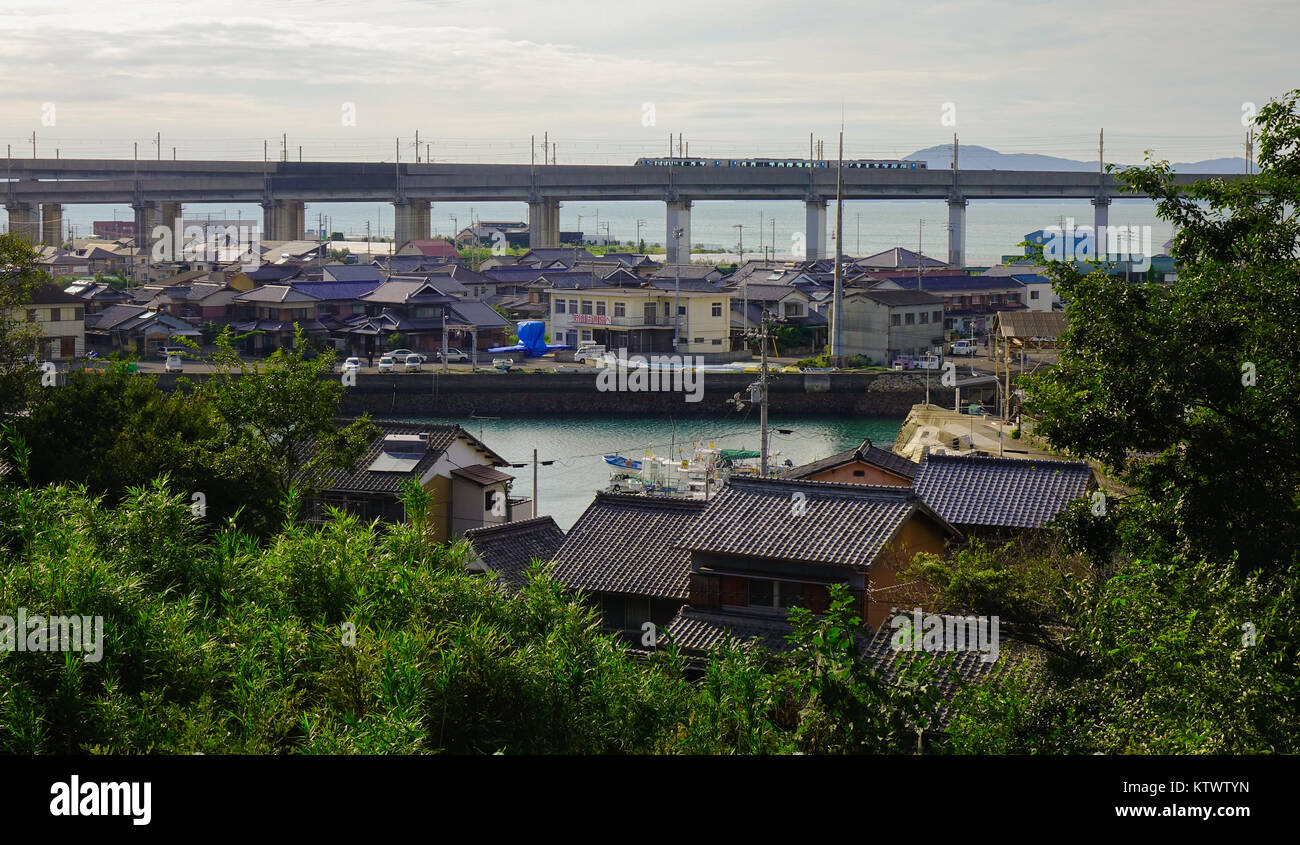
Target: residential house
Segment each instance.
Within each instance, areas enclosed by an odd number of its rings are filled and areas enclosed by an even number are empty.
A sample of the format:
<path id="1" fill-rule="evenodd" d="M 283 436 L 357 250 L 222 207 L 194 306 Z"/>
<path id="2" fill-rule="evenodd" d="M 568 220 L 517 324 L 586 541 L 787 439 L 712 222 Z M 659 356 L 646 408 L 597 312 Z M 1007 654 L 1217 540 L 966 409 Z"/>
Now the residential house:
<path id="1" fill-rule="evenodd" d="M 675 282 L 659 279 L 640 280 L 634 285 L 618 285 L 589 277 L 558 282 L 551 288 L 548 327 L 555 342 L 576 345 L 583 341 L 593 341 L 609 350 L 626 349 L 630 353 L 673 353 L 674 332 L 679 336 L 678 351 L 683 354 L 717 354 L 730 352 L 730 292 L 702 279 L 682 279 L 679 293 Z M 674 303 L 679 313 L 674 317 Z"/>
<path id="2" fill-rule="evenodd" d="M 172 337 L 185 337 L 197 340 L 201 338 L 201 332 L 184 320 L 140 305 L 123 304 L 110 306 L 102 311 L 85 317 L 85 337 L 90 347 L 101 353 L 114 352 L 129 352 L 145 357 L 154 357 L 161 346 L 173 345 Z"/>
<path id="3" fill-rule="evenodd" d="M 131 302 L 132 298 L 130 294 L 124 291 L 115 289 L 107 283 L 97 282 L 92 279 L 78 279 L 64 288 L 65 292 L 78 297 L 83 301 L 86 315 L 95 314 L 113 305 Z"/>
<path id="4" fill-rule="evenodd" d="M 501 456 L 457 425 L 425 425 L 378 423 L 381 431 L 363 457 L 351 468 L 328 471 L 325 486 L 306 502 L 307 517 L 316 523 L 328 518 L 327 506 L 341 509 L 367 520 L 399 522 L 407 518 L 401 496 L 404 483 L 413 480 L 432 496 L 428 518 L 435 541 L 444 543 L 473 529 L 532 518 L 532 500 L 510 495 L 514 478 L 496 468 L 510 465 Z"/>
<path id="5" fill-rule="evenodd" d="M 688 609 L 744 620 L 755 619 L 782 621 L 791 607 L 800 606 L 819 613 L 829 607 L 829 586 L 843 583 L 853 598 L 856 615 L 874 629 L 881 625 L 892 606 L 888 591 L 897 583 L 897 575 L 918 552 L 944 553 L 947 542 L 961 538 L 960 532 L 930 509 L 910 487 L 733 477 L 676 545 L 690 553 Z"/>
<path id="6" fill-rule="evenodd" d="M 846 292 L 843 298 L 844 319 L 843 332 L 843 346 L 845 355 L 862 355 L 876 364 L 888 366 L 901 357 L 916 357 L 930 353 L 943 344 L 944 302 L 939 296 L 914 291 L 854 288 Z M 833 317 L 834 306 L 830 304 L 827 317 Z"/>
<path id="7" fill-rule="evenodd" d="M 600 612 L 606 629 L 622 632 L 639 643 L 645 622 L 664 630 L 689 596 L 689 554 L 678 546 L 708 506 L 706 502 L 681 498 L 600 492 L 567 534 L 554 556 L 556 580 L 570 588 L 581 591 Z"/>
<path id="8" fill-rule="evenodd" d="M 464 532 L 464 537 L 470 541 L 472 554 L 466 570 L 472 573 L 491 573 L 503 587 L 516 590 L 525 586 L 527 573 L 534 560 L 546 563 L 551 561 L 565 539 L 565 534 L 549 515 L 501 524 L 469 529 Z"/>
<path id="9" fill-rule="evenodd" d="M 29 301 L 23 306 L 14 310 L 14 318 L 37 324 L 38 337 L 36 355 L 41 360 L 66 360 L 85 354 L 85 313 L 83 300 L 72 294 L 67 293 L 55 284 L 41 284 L 35 288 Z"/>
<path id="10" fill-rule="evenodd" d="M 927 453 L 922 459 L 912 487 L 923 501 L 945 520 L 968 534 L 999 539 L 1044 526 L 1070 503 L 1096 489 L 1097 485 L 1092 469 L 1086 462 L 992 457 Z"/>
<path id="11" fill-rule="evenodd" d="M 396 256 L 418 256 L 445 261 L 459 261 L 459 252 L 451 242 L 440 238 L 436 239 L 413 239 L 400 246 L 395 253 Z"/>
<path id="12" fill-rule="evenodd" d="M 320 297 L 290 284 L 266 284 L 232 296 L 231 303 L 231 329 L 236 334 L 252 333 L 247 342 L 247 351 L 256 354 L 269 354 L 280 348 L 290 348 L 294 345 L 295 323 L 306 336 L 323 345 L 329 337 L 330 327 L 320 321 L 318 307 L 321 301 Z"/>
<path id="13" fill-rule="evenodd" d="M 874 445 L 870 439 L 866 439 L 859 446 L 816 461 L 791 468 L 781 475 L 785 479 L 911 487 L 919 465 L 895 453 Z"/>
<path id="14" fill-rule="evenodd" d="M 923 276 L 921 289 L 926 293 L 942 297 L 944 304 L 944 329 L 962 336 L 982 336 L 987 333 L 994 313 L 1025 308 L 1026 285 L 1012 277 L 986 276 L 971 276 L 964 274 L 931 275 Z M 890 276 L 887 280 L 876 283 L 871 290 L 900 290 L 916 292 L 919 280 L 913 275 L 907 276 Z"/>

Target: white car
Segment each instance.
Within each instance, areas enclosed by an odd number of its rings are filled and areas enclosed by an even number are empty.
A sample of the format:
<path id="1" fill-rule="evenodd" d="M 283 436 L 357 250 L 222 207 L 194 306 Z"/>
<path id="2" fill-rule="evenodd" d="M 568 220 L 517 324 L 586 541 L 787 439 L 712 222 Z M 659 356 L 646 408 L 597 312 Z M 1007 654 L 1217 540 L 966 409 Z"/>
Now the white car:
<path id="1" fill-rule="evenodd" d="M 456 348 L 448 348 L 446 358 L 447 362 L 462 363 L 467 363 L 471 360 L 469 355 Z M 441 350 L 434 351 L 434 358 L 437 362 L 442 360 L 442 354 Z"/>
<path id="2" fill-rule="evenodd" d="M 341 369 L 345 373 L 350 371 L 357 372 L 361 369 L 361 363 L 359 357 L 348 357 L 343 363 Z"/>
<path id="3" fill-rule="evenodd" d="M 974 355 L 976 347 L 974 342 L 970 340 L 959 340 L 952 343 L 950 349 L 950 354 L 955 355 Z"/>
<path id="4" fill-rule="evenodd" d="M 172 354 L 167 356 L 164 367 L 165 372 L 169 373 L 176 372 L 183 372 L 183 367 L 182 360 L 179 355 Z"/>
<path id="5" fill-rule="evenodd" d="M 383 355 L 378 362 L 377 371 L 380 373 L 393 373 L 395 370 L 395 359 L 390 355 Z"/>
<path id="6" fill-rule="evenodd" d="M 412 353 L 405 356 L 404 363 L 407 372 L 417 372 L 421 371 L 422 357 L 418 354 Z"/>

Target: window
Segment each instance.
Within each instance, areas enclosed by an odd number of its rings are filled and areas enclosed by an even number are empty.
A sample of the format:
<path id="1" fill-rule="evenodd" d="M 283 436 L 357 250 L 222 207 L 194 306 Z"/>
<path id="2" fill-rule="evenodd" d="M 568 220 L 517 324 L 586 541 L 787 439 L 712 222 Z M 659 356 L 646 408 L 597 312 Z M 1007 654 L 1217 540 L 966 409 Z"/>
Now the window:
<path id="1" fill-rule="evenodd" d="M 853 477 L 865 477 L 865 470 L 857 469 L 852 471 Z"/>
<path id="2" fill-rule="evenodd" d="M 1035 300 L 1039 299 L 1040 292 L 1036 290 L 1032 290 L 1034 291 L 1030 291 L 1030 299 Z"/>
<path id="3" fill-rule="evenodd" d="M 775 583 L 770 581 L 749 580 L 749 606 L 773 607 L 775 598 Z"/>
<path id="4" fill-rule="evenodd" d="M 909 312 L 905 315 L 905 319 L 904 321 L 905 325 L 911 325 L 915 324 L 916 320 L 916 316 L 914 312 Z"/>
<path id="5" fill-rule="evenodd" d="M 932 314 L 932 320 L 935 324 L 942 322 L 942 311 L 934 311 Z"/>
<path id="6" fill-rule="evenodd" d="M 663 313 L 665 317 L 671 316 L 671 305 L 667 302 L 663 302 Z"/>
<path id="7" fill-rule="evenodd" d="M 749 580 L 749 606 L 754 607 L 777 608 L 788 608 L 802 605 L 804 597 L 804 588 L 802 584 L 790 582 L 759 580 Z"/>
<path id="8" fill-rule="evenodd" d="M 50 320 L 53 322 L 57 322 L 61 320 L 61 309 L 56 307 L 51 309 L 51 315 Z"/>
<path id="9" fill-rule="evenodd" d="M 928 324 L 930 320 L 930 312 L 920 312 L 919 317 L 919 322 L 922 324 Z"/>
<path id="10" fill-rule="evenodd" d="M 617 318 L 621 318 L 626 316 L 626 304 L 620 301 L 614 303 L 614 312 L 613 316 Z"/>
<path id="11" fill-rule="evenodd" d="M 890 315 L 890 325 L 896 327 L 901 325 L 901 315 L 896 313 Z"/>
<path id="12" fill-rule="evenodd" d="M 784 303 L 784 313 L 786 317 L 795 317 L 802 316 L 802 309 L 800 303 Z"/>
<path id="13" fill-rule="evenodd" d="M 562 314 L 566 313 L 565 306 L 565 300 L 561 299 L 556 301 L 556 314 Z"/>
<path id="14" fill-rule="evenodd" d="M 485 490 L 485 502 L 484 507 L 485 511 L 491 512 L 496 502 L 495 496 L 501 493 L 500 491 L 492 490 Z"/>
<path id="15" fill-rule="evenodd" d="M 582 341 L 591 341 L 593 338 L 593 334 L 592 330 L 582 330 Z"/>
<path id="16" fill-rule="evenodd" d="M 37 313 L 36 309 L 28 309 L 26 312 L 26 318 L 27 322 L 37 322 Z"/>
<path id="17" fill-rule="evenodd" d="M 681 316 L 685 316 L 687 312 L 686 311 L 686 306 L 678 305 L 678 314 Z"/>
<path id="18" fill-rule="evenodd" d="M 722 345 L 722 340 L 720 339 L 714 339 L 711 341 L 712 345 Z"/>
<path id="19" fill-rule="evenodd" d="M 596 302 L 596 315 L 602 316 L 606 316 L 606 302 L 602 300 Z"/>
<path id="20" fill-rule="evenodd" d="M 702 337 L 696 337 L 693 342 L 697 344 L 703 344 L 704 342 L 704 338 Z"/>
<path id="21" fill-rule="evenodd" d="M 722 317 L 722 302 L 716 302 L 711 304 L 711 316 L 717 318 Z"/>
<path id="22" fill-rule="evenodd" d="M 581 313 L 584 315 L 591 315 L 593 312 L 592 308 L 593 304 L 592 301 L 586 300 L 582 300 L 581 305 Z"/>
<path id="23" fill-rule="evenodd" d="M 578 306 L 578 300 L 574 299 L 568 300 L 569 314 L 575 314 L 579 313 Z"/>

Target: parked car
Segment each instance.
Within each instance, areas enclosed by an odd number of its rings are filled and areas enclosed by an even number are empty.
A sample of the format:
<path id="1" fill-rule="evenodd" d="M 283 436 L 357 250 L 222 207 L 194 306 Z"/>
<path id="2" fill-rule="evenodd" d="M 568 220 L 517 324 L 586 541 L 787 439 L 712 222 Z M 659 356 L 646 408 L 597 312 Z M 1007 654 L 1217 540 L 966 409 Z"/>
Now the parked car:
<path id="1" fill-rule="evenodd" d="M 395 360 L 404 362 L 408 356 L 414 354 L 419 356 L 421 362 L 427 361 L 427 356 L 417 353 L 410 349 L 403 348 L 393 350 L 389 350 L 386 354 L 391 355 Z"/>
<path id="2" fill-rule="evenodd" d="M 179 355 L 174 354 L 167 356 L 164 367 L 165 372 L 169 373 L 176 372 L 183 372 L 183 367 L 182 360 Z"/>
<path id="3" fill-rule="evenodd" d="M 407 372 L 417 372 L 421 371 L 422 357 L 416 353 L 411 353 L 406 356 L 403 362 Z"/>
<path id="4" fill-rule="evenodd" d="M 950 354 L 955 355 L 974 355 L 976 348 L 974 341 L 968 340 L 959 340 L 952 343 L 950 347 Z"/>
<path id="5" fill-rule="evenodd" d="M 467 363 L 471 360 L 469 355 L 456 348 L 448 348 L 446 359 L 448 362 L 459 363 Z M 442 354 L 441 350 L 435 350 L 433 356 L 436 361 L 442 361 Z"/>
<path id="6" fill-rule="evenodd" d="M 393 373 L 395 369 L 395 359 L 390 355 L 383 355 L 378 362 L 377 371 L 380 373 Z"/>
<path id="7" fill-rule="evenodd" d="M 182 355 L 190 351 L 187 347 L 177 346 L 162 346 L 158 348 L 159 356 L 165 359 L 174 356 Z"/>
<path id="8" fill-rule="evenodd" d="M 359 357 L 350 357 L 345 360 L 341 366 L 341 371 L 345 373 L 350 371 L 357 372 L 361 369 L 361 363 Z"/>

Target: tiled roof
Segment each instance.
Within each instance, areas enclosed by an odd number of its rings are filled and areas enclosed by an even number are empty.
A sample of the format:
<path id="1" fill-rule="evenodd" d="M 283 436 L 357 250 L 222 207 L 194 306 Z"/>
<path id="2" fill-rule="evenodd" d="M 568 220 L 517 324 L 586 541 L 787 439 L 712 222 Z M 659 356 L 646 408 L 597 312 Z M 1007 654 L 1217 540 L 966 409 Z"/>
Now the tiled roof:
<path id="1" fill-rule="evenodd" d="M 471 529 L 464 532 L 481 561 L 511 587 L 522 587 L 525 581 L 524 575 L 534 558 L 549 562 L 564 540 L 565 534 L 549 515 L 536 518 Z"/>
<path id="2" fill-rule="evenodd" d="M 686 600 L 688 594 L 689 554 L 676 547 L 682 537 L 700 517 L 707 504 L 702 501 L 628 494 L 597 493 L 596 498 L 570 530 L 555 557 L 557 579 L 571 588 L 589 591 L 629 594 Z"/>
<path id="3" fill-rule="evenodd" d="M 382 283 L 379 279 L 364 278 L 353 280 L 327 281 L 295 281 L 289 284 L 295 290 L 324 301 L 351 300 L 372 291 Z M 373 270 L 373 268 L 366 266 L 361 269 Z"/>
<path id="4" fill-rule="evenodd" d="M 335 282 L 380 282 L 383 278 L 383 273 L 378 267 L 368 264 L 343 264 L 339 265 L 327 265 L 322 268 L 324 275 Z"/>
<path id="5" fill-rule="evenodd" d="M 869 566 L 917 508 L 925 508 L 910 488 L 776 479 L 733 478 L 710 504 L 705 514 L 679 544 L 689 550 L 757 558 L 770 558 L 852 566 Z"/>
<path id="6" fill-rule="evenodd" d="M 512 481 L 514 477 L 491 467 L 482 465 L 472 465 L 453 469 L 450 474 L 473 481 L 481 485 L 485 485 L 505 481 Z"/>
<path id="7" fill-rule="evenodd" d="M 507 327 L 511 324 L 490 306 L 483 302 L 472 300 L 454 302 L 448 306 L 448 324 L 467 325 L 472 325 L 481 330 Z"/>
<path id="8" fill-rule="evenodd" d="M 77 296 L 66 292 L 55 284 L 41 284 L 34 289 L 29 304 L 67 304 L 80 305 L 84 304 L 83 300 Z"/>
<path id="9" fill-rule="evenodd" d="M 731 612 L 715 612 L 685 605 L 668 625 L 666 630 L 678 647 L 686 652 L 703 653 L 728 636 L 744 647 L 752 646 L 755 637 L 761 646 L 772 652 L 790 652 L 795 646 L 786 639 L 793 627 L 782 617 Z M 998 640 L 999 653 L 997 661 L 985 661 L 983 652 L 973 649 L 931 653 L 940 660 L 934 664 L 935 683 L 945 699 L 951 701 L 961 683 L 979 683 L 995 677 L 1023 661 L 1036 659 L 1041 656 L 1040 650 L 1009 637 L 1000 628 Z M 880 630 L 873 633 L 865 627 L 858 639 L 860 655 L 873 665 L 887 683 L 895 682 L 901 669 L 912 660 L 926 653 L 893 649 L 895 630 L 890 619 L 886 619 Z M 938 713 L 938 727 L 946 724 L 950 714 L 946 702 Z"/>
<path id="10" fill-rule="evenodd" d="M 800 479 L 856 461 L 870 464 L 908 479 L 914 479 L 919 466 L 914 462 L 892 452 L 874 446 L 870 439 L 866 439 L 858 447 L 806 464 L 794 467 L 786 472 L 782 477 L 790 479 Z"/>
<path id="11" fill-rule="evenodd" d="M 923 278 L 922 290 L 927 293 L 934 292 L 999 290 L 1024 288 L 1023 284 L 1011 277 L 995 276 L 971 276 L 963 274 L 926 274 Z M 917 279 L 914 274 L 909 276 L 889 276 L 888 281 L 906 290 L 916 290 Z"/>
<path id="12" fill-rule="evenodd" d="M 745 644 L 757 637 L 761 645 L 770 651 L 781 652 L 790 650 L 791 645 L 785 638 L 791 629 L 785 618 L 771 615 L 758 616 L 734 612 L 721 613 L 688 606 L 682 608 L 669 624 L 666 630 L 680 649 L 703 652 L 728 635 L 740 644 Z"/>
<path id="13" fill-rule="evenodd" d="M 991 457 L 927 454 L 922 461 L 912 487 L 929 506 L 947 521 L 958 526 L 1019 527 L 1042 527 L 1070 502 L 1085 494 L 1093 480 L 1092 471 L 1088 464 L 1080 461 L 1030 460 Z"/>
<path id="14" fill-rule="evenodd" d="M 449 425 L 376 423 L 382 431 L 351 470 L 339 469 L 326 471 L 324 487 L 329 490 L 353 492 L 369 492 L 398 494 L 404 481 L 413 476 L 419 478 L 433 466 L 441 455 L 462 432 L 458 425 Z M 385 437 L 390 434 L 407 435 L 417 435 L 428 433 L 428 448 L 421 453 L 418 461 L 413 468 L 405 471 L 372 471 L 368 469 L 384 451 Z"/>
<path id="15" fill-rule="evenodd" d="M 891 290 L 861 289 L 846 294 L 846 297 L 859 296 L 867 298 L 887 307 L 928 306 L 942 306 L 944 301 L 941 297 L 925 292 L 919 292 L 908 290 Z"/>

